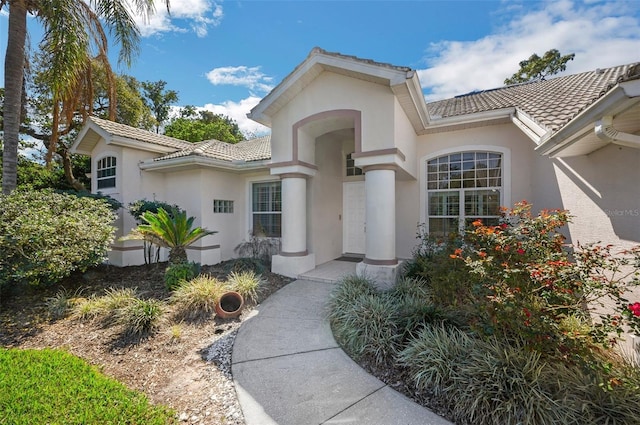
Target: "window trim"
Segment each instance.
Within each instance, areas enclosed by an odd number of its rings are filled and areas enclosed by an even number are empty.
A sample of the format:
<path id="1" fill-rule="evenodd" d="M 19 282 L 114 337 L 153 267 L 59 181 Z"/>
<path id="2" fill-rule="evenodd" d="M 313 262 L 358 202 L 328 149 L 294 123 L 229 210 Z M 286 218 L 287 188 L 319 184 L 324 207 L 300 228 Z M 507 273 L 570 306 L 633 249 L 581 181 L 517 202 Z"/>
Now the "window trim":
<path id="1" fill-rule="evenodd" d="M 246 211 L 245 234 L 247 238 L 253 229 L 253 183 L 264 183 L 277 182 L 282 185 L 282 180 L 278 176 L 270 175 L 265 176 L 246 178 Z M 280 239 L 281 236 L 277 237 L 272 237 L 272 239 Z M 282 211 L 279 212 L 282 214 Z"/>
<path id="2" fill-rule="evenodd" d="M 461 145 L 440 150 L 430 153 L 420 158 L 420 222 L 425 224 L 426 231 L 429 232 L 428 214 L 427 165 L 427 161 L 443 156 L 457 153 L 472 152 L 493 152 L 502 154 L 502 186 L 500 206 L 511 206 L 511 150 L 507 147 L 492 145 Z"/>
<path id="3" fill-rule="evenodd" d="M 121 161 L 118 155 L 114 152 L 110 151 L 106 151 L 96 158 L 92 165 L 92 184 L 92 188 L 94 193 L 100 192 L 105 193 L 114 193 L 118 192 L 119 184 L 121 177 Z M 98 166 L 99 162 L 110 157 L 115 158 L 115 185 L 110 187 L 102 188 L 98 188 Z"/>

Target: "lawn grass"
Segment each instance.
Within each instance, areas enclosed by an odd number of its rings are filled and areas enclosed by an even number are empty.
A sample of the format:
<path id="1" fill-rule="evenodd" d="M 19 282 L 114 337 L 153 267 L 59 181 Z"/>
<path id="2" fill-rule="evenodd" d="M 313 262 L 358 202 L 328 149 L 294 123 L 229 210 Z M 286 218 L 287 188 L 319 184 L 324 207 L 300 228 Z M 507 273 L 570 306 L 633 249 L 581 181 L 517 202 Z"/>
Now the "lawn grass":
<path id="1" fill-rule="evenodd" d="M 174 413 L 169 408 L 151 405 L 145 395 L 129 389 L 122 384 L 101 374 L 97 369 L 84 361 L 64 351 L 50 349 L 38 350 L 0 349 L 0 424 L 137 424 L 171 424 L 176 422 Z"/>

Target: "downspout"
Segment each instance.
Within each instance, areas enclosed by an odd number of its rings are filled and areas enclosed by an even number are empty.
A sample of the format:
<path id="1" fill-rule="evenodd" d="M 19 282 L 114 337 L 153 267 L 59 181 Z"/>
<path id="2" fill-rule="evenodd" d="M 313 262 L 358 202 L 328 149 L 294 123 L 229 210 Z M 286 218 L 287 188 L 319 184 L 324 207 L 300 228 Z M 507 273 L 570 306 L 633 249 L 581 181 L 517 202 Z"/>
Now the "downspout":
<path id="1" fill-rule="evenodd" d="M 595 135 L 602 140 L 616 144 L 633 148 L 637 148 L 640 149 L 640 136 L 629 133 L 621 132 L 617 130 L 613 127 L 613 116 L 605 116 L 595 124 Z"/>

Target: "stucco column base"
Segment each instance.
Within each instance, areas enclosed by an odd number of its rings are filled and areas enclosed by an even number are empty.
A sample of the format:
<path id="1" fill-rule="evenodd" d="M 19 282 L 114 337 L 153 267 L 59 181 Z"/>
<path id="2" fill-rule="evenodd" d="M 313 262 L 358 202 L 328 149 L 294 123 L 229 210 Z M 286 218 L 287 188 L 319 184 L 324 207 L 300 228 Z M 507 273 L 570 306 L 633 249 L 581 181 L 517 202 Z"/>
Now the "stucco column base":
<path id="1" fill-rule="evenodd" d="M 394 265 L 376 265 L 368 264 L 361 262 L 356 265 L 356 276 L 366 278 L 372 281 L 378 290 L 383 291 L 388 290 L 394 287 L 401 274 L 401 267 L 402 261 Z"/>
<path id="2" fill-rule="evenodd" d="M 308 254 L 304 256 L 288 256 L 276 255 L 272 256 L 272 261 L 271 272 L 293 278 L 297 278 L 301 274 L 314 269 L 316 265 L 315 260 L 315 254 Z"/>

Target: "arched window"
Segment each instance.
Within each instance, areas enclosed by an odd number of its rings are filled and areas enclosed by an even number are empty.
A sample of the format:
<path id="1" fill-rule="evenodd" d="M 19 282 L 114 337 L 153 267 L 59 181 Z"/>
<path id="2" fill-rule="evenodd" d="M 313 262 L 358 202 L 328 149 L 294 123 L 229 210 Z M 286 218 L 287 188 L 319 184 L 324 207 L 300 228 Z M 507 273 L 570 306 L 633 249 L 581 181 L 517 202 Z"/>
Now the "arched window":
<path id="1" fill-rule="evenodd" d="M 503 198 L 503 169 L 504 165 L 503 154 L 498 152 L 476 151 L 466 151 L 444 155 L 428 160 L 426 169 L 427 215 L 429 233 L 435 235 L 447 235 L 453 232 L 461 232 L 472 222 L 479 219 L 486 225 L 497 225 Z"/>
<path id="2" fill-rule="evenodd" d="M 97 162 L 96 173 L 97 171 L 97 189 L 114 188 L 116 187 L 116 158 L 112 156 L 108 156 L 101 159 Z"/>

